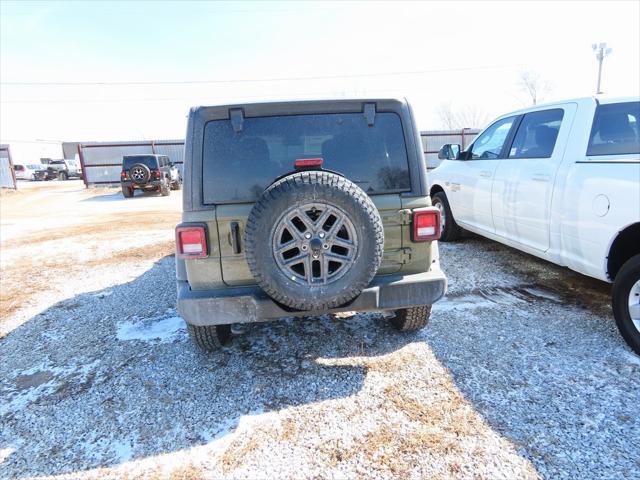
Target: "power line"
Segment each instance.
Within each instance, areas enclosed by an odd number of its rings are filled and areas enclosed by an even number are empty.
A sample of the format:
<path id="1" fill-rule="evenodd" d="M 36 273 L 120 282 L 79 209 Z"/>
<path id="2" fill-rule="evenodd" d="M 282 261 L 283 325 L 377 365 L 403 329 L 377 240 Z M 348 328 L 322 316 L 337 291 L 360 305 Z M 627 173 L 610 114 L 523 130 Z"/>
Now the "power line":
<path id="1" fill-rule="evenodd" d="M 455 72 L 500 69 L 520 67 L 523 65 L 494 65 L 492 66 L 462 67 L 434 69 L 411 71 L 384 72 L 372 73 L 342 74 L 318 76 L 282 77 L 277 77 L 257 79 L 226 79 L 204 80 L 160 81 L 126 81 L 84 82 L 32 82 L 28 81 L 10 82 L 0 82 L 1 85 L 24 86 L 138 86 L 161 85 L 181 85 L 204 84 L 247 83 L 317 80 L 372 77 L 396 76 L 405 75 L 415 75 L 435 73 Z"/>

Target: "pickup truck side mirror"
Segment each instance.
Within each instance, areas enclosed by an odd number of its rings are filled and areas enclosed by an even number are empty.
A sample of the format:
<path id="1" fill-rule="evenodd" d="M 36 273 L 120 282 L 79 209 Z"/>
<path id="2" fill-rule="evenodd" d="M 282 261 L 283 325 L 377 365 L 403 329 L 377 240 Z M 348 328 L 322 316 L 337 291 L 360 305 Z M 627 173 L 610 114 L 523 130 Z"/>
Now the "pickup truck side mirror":
<path id="1" fill-rule="evenodd" d="M 460 158 L 461 145 L 457 144 L 446 144 L 441 147 L 438 153 L 438 159 L 443 160 L 456 160 Z"/>

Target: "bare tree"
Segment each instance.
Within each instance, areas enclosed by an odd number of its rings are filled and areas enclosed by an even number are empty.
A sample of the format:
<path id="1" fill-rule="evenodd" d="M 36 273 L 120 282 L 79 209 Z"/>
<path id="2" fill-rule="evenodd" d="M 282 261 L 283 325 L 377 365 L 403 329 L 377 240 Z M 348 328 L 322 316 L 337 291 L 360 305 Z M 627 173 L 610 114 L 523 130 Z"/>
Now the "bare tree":
<path id="1" fill-rule="evenodd" d="M 438 106 L 437 110 L 437 114 L 444 129 L 451 130 L 457 129 L 457 120 L 451 102 L 442 103 Z"/>
<path id="2" fill-rule="evenodd" d="M 549 94 L 551 90 L 551 86 L 546 80 L 542 79 L 540 75 L 534 71 L 528 70 L 520 73 L 519 82 L 520 89 L 530 97 L 533 105 L 537 104 L 545 98 L 545 96 Z"/>
<path id="3" fill-rule="evenodd" d="M 488 114 L 475 105 L 467 105 L 458 109 L 454 109 L 452 102 L 440 104 L 437 110 L 437 114 L 440 119 L 441 124 L 444 129 L 451 130 L 458 130 L 464 128 L 481 128 L 485 126 L 489 119 Z"/>

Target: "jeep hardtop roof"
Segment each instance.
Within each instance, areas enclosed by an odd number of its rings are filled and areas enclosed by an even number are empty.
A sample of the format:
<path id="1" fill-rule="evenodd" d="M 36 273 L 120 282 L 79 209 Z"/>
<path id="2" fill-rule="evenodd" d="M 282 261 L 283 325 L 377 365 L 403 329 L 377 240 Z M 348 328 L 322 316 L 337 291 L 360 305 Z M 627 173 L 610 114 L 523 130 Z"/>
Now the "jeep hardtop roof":
<path id="1" fill-rule="evenodd" d="M 285 116 L 359 113 L 363 115 L 368 125 L 375 125 L 376 113 L 396 113 L 400 119 L 409 168 L 410 182 L 410 190 L 401 194 L 408 196 L 424 196 L 428 194 L 426 182 L 426 169 L 419 131 L 416 126 L 412 110 L 406 99 L 390 98 L 353 98 L 349 99 L 324 99 L 266 102 L 254 102 L 192 107 L 190 111 L 185 147 L 185 192 L 183 196 L 183 210 L 188 211 L 206 209 L 212 202 L 205 202 L 202 183 L 205 128 L 210 121 L 228 120 L 236 133 L 242 131 L 244 119 L 248 118 Z"/>

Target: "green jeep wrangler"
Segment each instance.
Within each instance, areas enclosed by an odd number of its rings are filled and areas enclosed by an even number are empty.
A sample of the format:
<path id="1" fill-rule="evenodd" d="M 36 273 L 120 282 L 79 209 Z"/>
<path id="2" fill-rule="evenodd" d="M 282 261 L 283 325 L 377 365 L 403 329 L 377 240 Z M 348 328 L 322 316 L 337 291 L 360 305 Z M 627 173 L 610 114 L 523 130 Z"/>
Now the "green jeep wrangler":
<path id="1" fill-rule="evenodd" d="M 231 337 L 231 324 L 352 311 L 387 312 L 394 327 L 403 331 L 419 329 L 427 324 L 432 304 L 446 292 L 446 279 L 439 267 L 436 239 L 440 236 L 440 212 L 430 204 L 421 140 L 409 104 L 403 100 L 377 99 L 265 103 L 192 108 L 189 115 L 184 166 L 183 222 L 176 227 L 176 262 L 178 311 L 187 323 L 191 339 L 204 350 L 216 350 Z"/>

